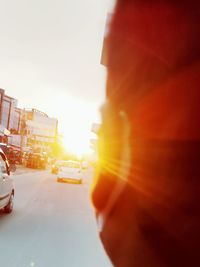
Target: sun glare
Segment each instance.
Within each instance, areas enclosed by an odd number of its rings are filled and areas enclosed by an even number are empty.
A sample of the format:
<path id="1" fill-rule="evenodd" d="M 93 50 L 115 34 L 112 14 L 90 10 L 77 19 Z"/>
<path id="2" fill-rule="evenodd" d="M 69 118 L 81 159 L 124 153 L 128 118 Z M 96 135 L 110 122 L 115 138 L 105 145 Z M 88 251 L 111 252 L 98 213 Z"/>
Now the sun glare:
<path id="1" fill-rule="evenodd" d="M 67 153 L 68 152 L 74 154 L 79 157 L 83 156 L 81 155 L 89 154 L 90 152 L 89 143 L 85 141 L 80 140 L 76 140 L 78 139 L 73 137 L 69 138 L 68 136 L 68 138 L 64 137 L 63 144 L 64 147 Z"/>
<path id="2" fill-rule="evenodd" d="M 64 104 L 65 110 L 63 114 L 62 123 L 61 133 L 63 134 L 63 145 L 67 153 L 68 152 L 80 156 L 91 153 L 90 144 L 90 140 L 92 136 L 91 130 L 91 126 L 96 120 L 96 107 L 90 103 L 82 101 L 78 99 L 75 99 L 71 97 L 68 97 Z"/>

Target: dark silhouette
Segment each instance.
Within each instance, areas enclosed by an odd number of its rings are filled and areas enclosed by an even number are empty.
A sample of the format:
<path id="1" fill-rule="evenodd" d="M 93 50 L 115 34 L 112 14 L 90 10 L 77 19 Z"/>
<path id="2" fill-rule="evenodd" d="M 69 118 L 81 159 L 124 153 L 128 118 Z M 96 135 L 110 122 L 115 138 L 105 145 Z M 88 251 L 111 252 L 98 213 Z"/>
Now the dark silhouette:
<path id="1" fill-rule="evenodd" d="M 200 244 L 200 204 L 200 121 L 199 116 L 200 86 L 200 5 L 198 1 L 146 0 L 118 0 L 106 42 L 107 68 L 108 72 L 107 85 L 107 100 L 102 109 L 102 125 L 99 135 L 99 148 L 100 160 L 92 193 L 92 199 L 95 207 L 100 230 L 100 237 L 111 260 L 116 267 L 167 267 L 200 266 L 199 248 Z"/>

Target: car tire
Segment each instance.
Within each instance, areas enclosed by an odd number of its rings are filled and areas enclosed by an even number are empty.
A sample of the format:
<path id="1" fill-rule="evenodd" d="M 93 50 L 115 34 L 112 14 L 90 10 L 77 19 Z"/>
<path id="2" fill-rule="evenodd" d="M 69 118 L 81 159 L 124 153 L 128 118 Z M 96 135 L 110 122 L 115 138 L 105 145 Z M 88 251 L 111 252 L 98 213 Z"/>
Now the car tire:
<path id="1" fill-rule="evenodd" d="M 13 211 L 13 204 L 14 194 L 12 194 L 10 198 L 9 203 L 8 202 L 7 206 L 4 207 L 4 212 L 9 214 L 10 213 Z"/>

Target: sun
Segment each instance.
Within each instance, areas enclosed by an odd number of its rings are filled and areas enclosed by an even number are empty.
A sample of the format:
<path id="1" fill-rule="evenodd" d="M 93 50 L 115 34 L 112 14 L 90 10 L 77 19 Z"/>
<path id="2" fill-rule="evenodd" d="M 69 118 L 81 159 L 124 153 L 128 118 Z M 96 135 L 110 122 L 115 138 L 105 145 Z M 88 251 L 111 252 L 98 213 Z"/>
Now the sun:
<path id="1" fill-rule="evenodd" d="M 83 156 L 84 155 L 89 154 L 91 153 L 90 144 L 89 146 L 89 141 L 86 140 L 88 139 L 81 140 L 81 136 L 76 135 L 69 137 L 69 134 L 66 138 L 65 136 L 63 140 L 63 145 L 65 149 L 65 151 L 73 154 L 79 157 Z"/>
<path id="2" fill-rule="evenodd" d="M 62 121 L 62 126 L 63 144 L 65 151 L 76 155 L 80 157 L 83 155 L 92 153 L 90 146 L 90 141 L 92 138 L 91 127 L 95 120 L 96 116 L 95 110 L 96 110 L 92 104 L 81 100 L 68 97 L 68 101 L 66 103 L 66 109 L 63 116 Z"/>

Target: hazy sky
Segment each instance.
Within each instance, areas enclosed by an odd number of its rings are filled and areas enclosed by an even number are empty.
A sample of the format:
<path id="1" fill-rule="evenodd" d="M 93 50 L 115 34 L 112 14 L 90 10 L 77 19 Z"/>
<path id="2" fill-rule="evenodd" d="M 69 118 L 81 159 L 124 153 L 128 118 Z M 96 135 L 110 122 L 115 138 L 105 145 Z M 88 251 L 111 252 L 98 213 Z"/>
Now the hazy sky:
<path id="1" fill-rule="evenodd" d="M 18 99 L 20 107 L 35 108 L 48 113 L 51 116 L 58 117 L 60 122 L 60 128 L 63 129 L 63 124 L 68 123 L 67 118 L 76 112 L 75 119 L 84 121 L 84 116 L 89 116 L 88 114 L 92 113 L 91 118 L 86 118 L 86 120 L 95 120 L 98 108 L 104 98 L 105 90 L 105 68 L 100 65 L 100 58 L 106 18 L 107 14 L 113 6 L 114 0 L 16 0 L 0 0 L 0 88 L 4 88 L 7 94 Z M 79 107 L 75 107 L 78 103 Z"/>

